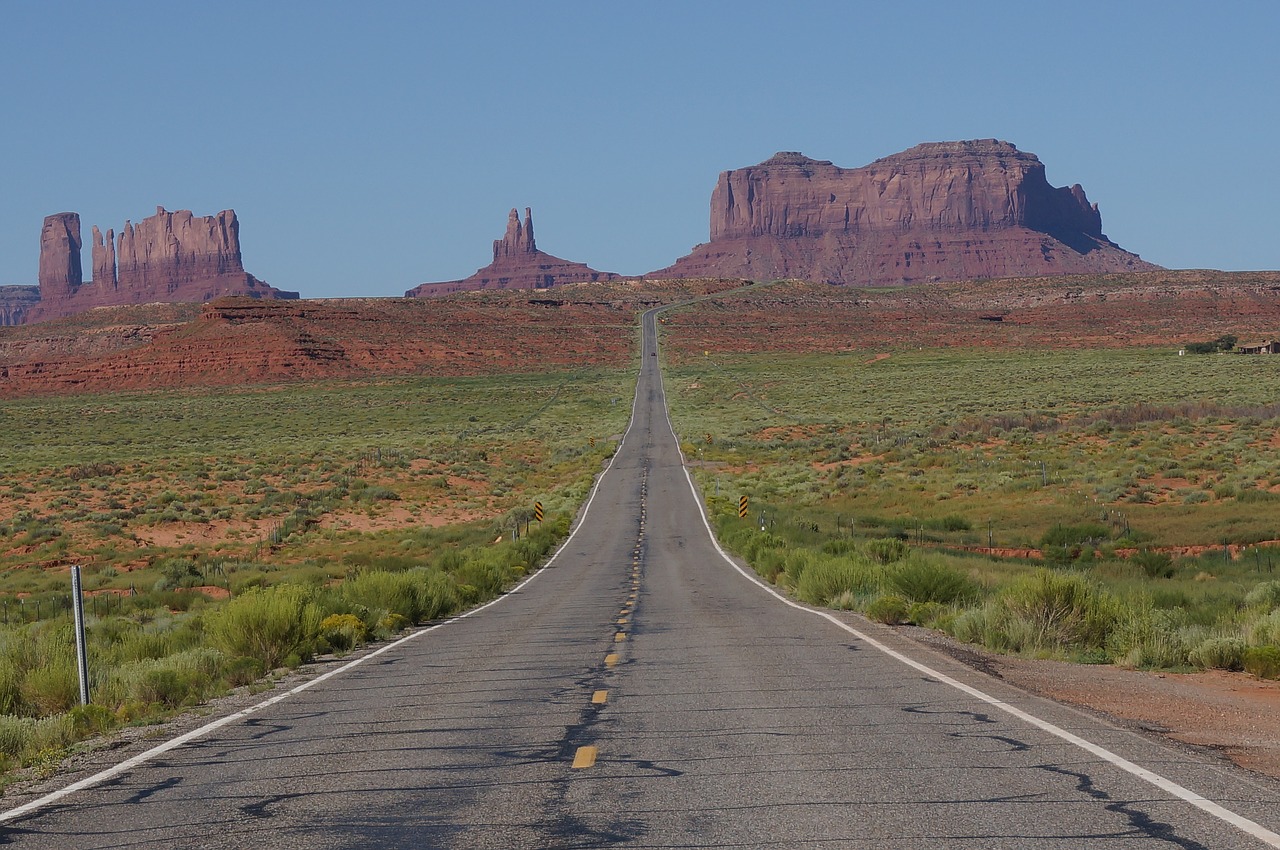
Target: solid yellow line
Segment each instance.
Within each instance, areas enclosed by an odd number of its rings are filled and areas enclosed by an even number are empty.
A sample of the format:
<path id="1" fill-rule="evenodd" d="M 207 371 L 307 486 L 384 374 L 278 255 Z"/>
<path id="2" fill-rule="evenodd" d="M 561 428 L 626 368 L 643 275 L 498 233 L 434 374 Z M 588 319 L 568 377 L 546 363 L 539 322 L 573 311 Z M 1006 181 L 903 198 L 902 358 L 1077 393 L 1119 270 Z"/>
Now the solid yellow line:
<path id="1" fill-rule="evenodd" d="M 577 749 L 572 766 L 573 769 L 583 769 L 592 767 L 596 760 L 598 754 L 598 750 L 596 746 L 582 746 Z"/>
<path id="2" fill-rule="evenodd" d="M 592 702 L 594 704 L 605 704 L 607 700 L 608 690 L 598 690 L 593 693 Z"/>

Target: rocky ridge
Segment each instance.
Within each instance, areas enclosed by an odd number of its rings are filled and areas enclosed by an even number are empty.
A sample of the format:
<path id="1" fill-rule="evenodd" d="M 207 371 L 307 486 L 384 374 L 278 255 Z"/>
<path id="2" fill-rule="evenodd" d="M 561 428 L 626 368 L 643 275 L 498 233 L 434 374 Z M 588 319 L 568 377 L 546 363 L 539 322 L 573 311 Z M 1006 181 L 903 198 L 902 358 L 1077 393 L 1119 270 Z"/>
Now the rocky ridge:
<path id="1" fill-rule="evenodd" d="M 793 152 L 782 152 L 757 165 L 721 173 L 711 197 L 710 242 L 648 277 L 729 276 L 763 279 L 793 278 L 830 283 L 881 286 L 935 281 L 1152 270 L 1159 268 L 1118 247 L 1103 234 L 1100 213 L 1080 185 L 1052 188 L 1039 159 L 1007 142 L 991 139 L 922 144 L 859 168 L 846 169 Z"/>
<path id="2" fill-rule="evenodd" d="M 530 208 L 525 207 L 525 219 L 522 223 L 516 208 L 510 211 L 504 237 L 494 241 L 492 262 L 465 279 L 452 281 L 422 284 L 407 291 L 405 297 L 431 297 L 462 291 L 492 289 L 545 289 L 569 283 L 610 281 L 621 277 L 614 273 L 597 271 L 583 264 L 562 259 L 539 250 L 536 245 Z"/>
<path id="3" fill-rule="evenodd" d="M 72 211 L 45 217 L 41 235 L 38 302 L 23 305 L 22 322 L 40 321 L 74 314 L 97 307 L 156 302 L 201 302 L 232 294 L 271 299 L 296 299 L 299 294 L 277 290 L 244 271 L 240 249 L 238 221 L 234 210 L 224 210 L 213 216 L 197 217 L 190 210 L 168 211 L 158 206 L 156 214 L 135 224 L 128 221 L 118 235 L 110 228 L 103 234 L 96 225 L 92 229 L 92 281 L 82 280 L 80 216 Z"/>

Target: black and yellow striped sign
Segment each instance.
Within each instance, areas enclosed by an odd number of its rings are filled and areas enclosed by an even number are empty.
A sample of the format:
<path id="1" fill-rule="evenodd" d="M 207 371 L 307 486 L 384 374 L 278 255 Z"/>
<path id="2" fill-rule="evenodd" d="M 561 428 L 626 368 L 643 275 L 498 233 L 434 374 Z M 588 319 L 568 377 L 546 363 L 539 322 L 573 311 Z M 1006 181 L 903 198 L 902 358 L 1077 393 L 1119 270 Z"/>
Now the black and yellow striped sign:
<path id="1" fill-rule="evenodd" d="M 740 497 L 739 503 L 738 514 L 740 518 L 744 518 L 747 516 L 748 506 L 748 497 L 744 495 Z"/>
<path id="2" fill-rule="evenodd" d="M 593 437 L 589 437 L 589 446 L 593 448 L 595 447 L 596 443 L 596 439 Z"/>
<path id="3" fill-rule="evenodd" d="M 534 518 L 541 523 L 544 519 L 544 510 L 543 505 L 540 501 L 536 501 L 534 507 Z"/>
<path id="4" fill-rule="evenodd" d="M 711 433 L 705 433 L 705 441 L 708 445 L 713 443 L 713 437 Z"/>

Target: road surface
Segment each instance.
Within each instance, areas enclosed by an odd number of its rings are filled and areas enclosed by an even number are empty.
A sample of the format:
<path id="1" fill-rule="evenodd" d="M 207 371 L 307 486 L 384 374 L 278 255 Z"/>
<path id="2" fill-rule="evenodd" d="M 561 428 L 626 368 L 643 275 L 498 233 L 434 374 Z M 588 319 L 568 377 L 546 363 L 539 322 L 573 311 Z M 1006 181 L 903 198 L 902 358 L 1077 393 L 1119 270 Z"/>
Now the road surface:
<path id="1" fill-rule="evenodd" d="M 645 316 L 644 350 L 632 425 L 568 544 L 549 567 L 494 605 L 392 647 L 345 672 L 176 747 L 107 780 L 4 821 L 0 843 L 18 848 L 689 848 L 1063 848 L 1248 848 L 1280 846 L 1277 786 L 1216 761 L 1177 750 L 1014 690 L 847 615 L 820 616 L 785 603 L 732 567 L 710 539 L 666 416 L 652 313 Z"/>

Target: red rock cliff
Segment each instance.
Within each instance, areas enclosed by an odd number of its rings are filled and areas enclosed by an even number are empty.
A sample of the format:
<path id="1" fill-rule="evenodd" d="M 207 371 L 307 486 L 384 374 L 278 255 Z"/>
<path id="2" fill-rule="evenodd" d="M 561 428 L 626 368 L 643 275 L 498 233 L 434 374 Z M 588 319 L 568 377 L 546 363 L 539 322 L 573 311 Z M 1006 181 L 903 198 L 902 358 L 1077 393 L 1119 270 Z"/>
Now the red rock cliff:
<path id="1" fill-rule="evenodd" d="M 1052 188 L 1037 157 L 1001 140 L 925 143 L 859 168 L 847 169 L 787 151 L 755 166 L 721 173 L 711 197 L 710 242 L 650 277 L 740 276 L 759 279 L 793 277 L 839 283 L 882 285 L 924 281 L 1148 269 L 1157 268 L 1113 244 L 1102 232 L 1100 214 L 1080 186 Z"/>
<path id="2" fill-rule="evenodd" d="M 155 215 L 135 224 L 127 222 L 118 236 L 110 228 L 104 236 L 95 225 L 92 230 L 93 282 L 82 282 L 80 224 L 77 213 L 64 213 L 47 217 L 42 230 L 40 264 L 40 301 L 26 310 L 25 321 L 37 321 L 75 314 L 96 307 L 154 302 L 201 302 L 228 295 L 245 295 L 262 298 L 297 298 L 297 294 L 275 289 L 245 272 L 241 257 L 238 220 L 233 210 L 225 210 L 213 216 L 197 217 L 187 210 L 170 212 L 159 206 Z"/>

